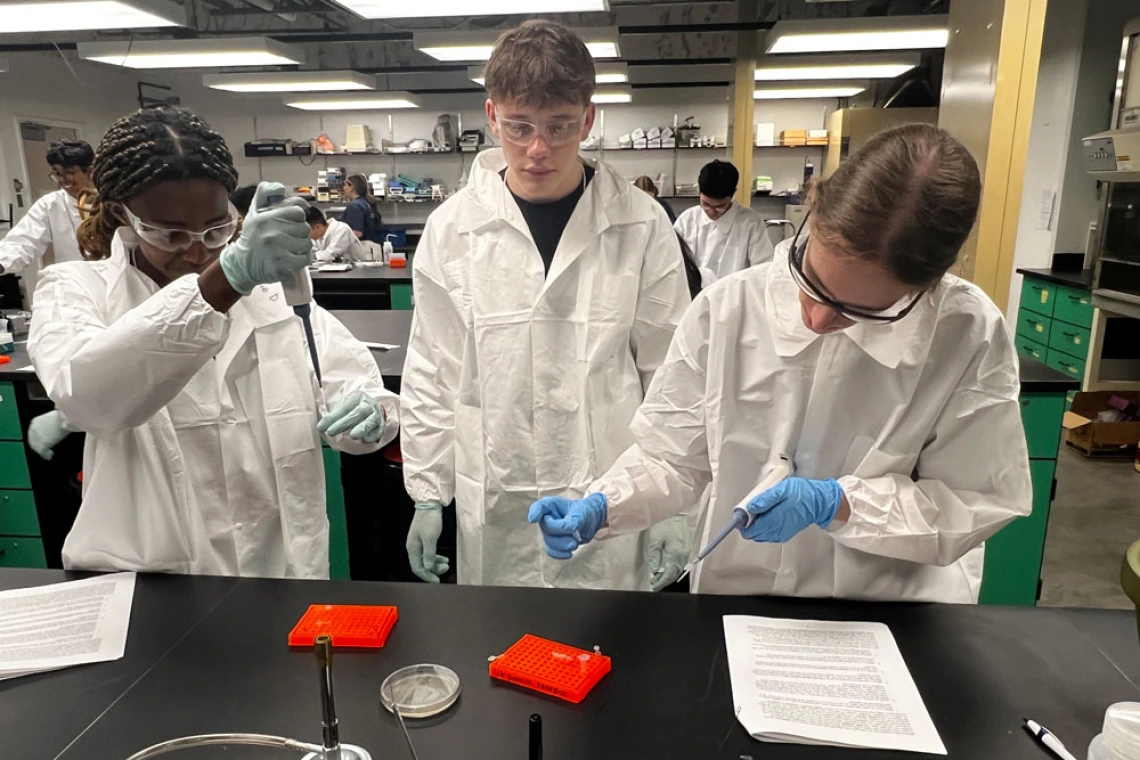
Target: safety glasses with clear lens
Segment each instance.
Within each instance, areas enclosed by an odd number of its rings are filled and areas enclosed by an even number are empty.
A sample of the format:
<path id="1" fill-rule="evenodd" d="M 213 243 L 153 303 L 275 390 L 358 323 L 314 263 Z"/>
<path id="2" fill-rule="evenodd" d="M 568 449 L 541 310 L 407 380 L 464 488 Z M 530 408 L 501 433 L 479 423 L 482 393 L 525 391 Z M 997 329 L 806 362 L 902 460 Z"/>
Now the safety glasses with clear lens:
<path id="1" fill-rule="evenodd" d="M 131 227 L 140 239 L 157 248 L 170 253 L 178 253 L 186 250 L 197 242 L 201 242 L 207 249 L 215 250 L 224 247 L 233 237 L 239 226 L 241 219 L 235 207 L 230 203 L 229 216 L 226 222 L 199 232 L 186 230 L 157 227 L 141 221 L 124 202 L 122 207 L 130 223 Z"/>
<path id="2" fill-rule="evenodd" d="M 920 291 L 912 298 L 904 298 L 887 310 L 875 312 L 849 306 L 830 298 L 821 292 L 804 274 L 804 261 L 811 234 L 804 234 L 803 230 L 807 220 L 806 216 L 804 222 L 797 231 L 789 252 L 789 266 L 792 277 L 802 292 L 813 300 L 831 309 L 843 317 L 856 323 L 881 324 L 891 324 L 904 318 L 915 308 L 926 291 Z"/>
<path id="3" fill-rule="evenodd" d="M 508 142 L 523 147 L 529 147 L 540 134 L 548 146 L 557 147 L 573 142 L 578 144 L 587 114 L 583 113 L 581 117 L 574 119 L 558 119 L 539 125 L 523 121 L 506 119 L 496 114 L 496 119 L 502 138 Z"/>

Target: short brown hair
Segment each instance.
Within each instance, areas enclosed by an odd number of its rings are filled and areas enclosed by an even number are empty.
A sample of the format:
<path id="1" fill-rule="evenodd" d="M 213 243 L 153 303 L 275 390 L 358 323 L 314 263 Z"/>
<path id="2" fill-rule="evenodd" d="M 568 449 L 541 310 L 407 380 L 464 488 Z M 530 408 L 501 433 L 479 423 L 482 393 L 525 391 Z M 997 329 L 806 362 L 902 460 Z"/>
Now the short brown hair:
<path id="1" fill-rule="evenodd" d="M 978 166 L 968 150 L 948 133 L 930 124 L 905 124 L 876 134 L 829 177 L 814 184 L 810 200 L 813 234 L 830 239 L 853 256 L 880 261 L 896 278 L 909 285 L 926 286 L 935 283 L 952 267 L 976 220 L 982 190 Z"/>
<path id="2" fill-rule="evenodd" d="M 514 101 L 536 108 L 548 108 L 569 103 L 588 105 L 595 91 L 596 72 L 592 57 L 583 41 L 568 27 L 554 22 L 537 19 L 527 21 L 499 37 L 485 69 L 486 89 L 491 99 L 498 103 Z"/>
<path id="3" fill-rule="evenodd" d="M 643 175 L 634 180 L 634 186 L 654 197 L 658 197 L 658 189 L 654 181 L 646 175 Z"/>

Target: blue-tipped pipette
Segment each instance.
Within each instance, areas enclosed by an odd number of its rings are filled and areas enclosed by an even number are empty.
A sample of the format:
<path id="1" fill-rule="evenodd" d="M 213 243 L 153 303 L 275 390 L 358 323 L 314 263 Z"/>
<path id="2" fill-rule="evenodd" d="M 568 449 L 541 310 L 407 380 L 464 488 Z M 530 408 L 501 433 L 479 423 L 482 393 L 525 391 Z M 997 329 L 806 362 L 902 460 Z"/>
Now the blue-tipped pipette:
<path id="1" fill-rule="evenodd" d="M 678 581 L 687 577 L 697 564 L 703 560 L 735 530 L 742 530 L 748 527 L 756 517 L 746 510 L 747 504 L 754 498 L 767 489 L 790 476 L 795 469 L 789 456 L 782 455 L 780 465 L 766 478 L 733 510 L 732 518 L 717 534 L 713 536 L 699 552 L 696 557 L 687 564 Z"/>

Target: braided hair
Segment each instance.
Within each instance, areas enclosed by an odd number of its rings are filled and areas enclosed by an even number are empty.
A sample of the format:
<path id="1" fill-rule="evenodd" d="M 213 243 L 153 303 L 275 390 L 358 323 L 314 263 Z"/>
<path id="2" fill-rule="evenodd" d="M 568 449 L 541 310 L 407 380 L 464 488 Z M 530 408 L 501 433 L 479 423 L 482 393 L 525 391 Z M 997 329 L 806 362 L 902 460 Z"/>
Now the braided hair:
<path id="1" fill-rule="evenodd" d="M 120 223 L 105 205 L 109 200 L 124 203 L 161 182 L 175 180 L 203 179 L 217 181 L 230 193 L 236 188 L 238 179 L 232 156 L 223 138 L 198 116 L 190 111 L 168 107 L 159 107 L 139 110 L 116 121 L 104 135 L 96 152 L 91 174 L 95 192 L 85 195 L 81 207 L 84 218 L 77 232 L 78 241 L 88 261 L 110 257 L 111 242 Z"/>

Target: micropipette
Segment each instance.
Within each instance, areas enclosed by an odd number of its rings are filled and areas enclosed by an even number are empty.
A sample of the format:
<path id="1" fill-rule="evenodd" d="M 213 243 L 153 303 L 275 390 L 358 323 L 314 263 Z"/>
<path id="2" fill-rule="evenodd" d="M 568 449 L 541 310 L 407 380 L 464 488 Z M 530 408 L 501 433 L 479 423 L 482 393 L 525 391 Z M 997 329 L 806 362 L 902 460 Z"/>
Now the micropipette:
<path id="1" fill-rule="evenodd" d="M 751 501 L 769 488 L 790 476 L 794 470 L 794 466 L 790 457 L 786 455 L 781 455 L 779 465 L 733 510 L 732 518 L 716 535 L 711 538 L 694 559 L 687 564 L 677 581 L 686 578 L 696 566 L 700 562 L 722 543 L 727 536 L 735 530 L 742 530 L 748 527 L 755 518 L 746 508 Z"/>
<path id="2" fill-rule="evenodd" d="M 313 367 L 319 385 L 323 385 L 318 355 L 311 322 L 312 283 L 307 268 L 281 281 L 287 305 L 291 306 L 302 323 Z M 285 202 L 284 195 L 270 195 L 267 200 L 267 204 L 258 210 L 264 210 Z M 305 201 L 297 198 L 298 206 Z M 290 202 L 296 202 L 291 197 Z"/>

